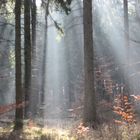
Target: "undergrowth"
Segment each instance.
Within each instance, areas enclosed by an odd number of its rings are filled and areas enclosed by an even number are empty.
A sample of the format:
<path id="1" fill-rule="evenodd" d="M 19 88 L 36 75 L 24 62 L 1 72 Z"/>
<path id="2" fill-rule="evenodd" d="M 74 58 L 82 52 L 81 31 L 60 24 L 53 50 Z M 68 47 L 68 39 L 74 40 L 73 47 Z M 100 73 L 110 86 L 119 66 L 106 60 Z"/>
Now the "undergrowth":
<path id="1" fill-rule="evenodd" d="M 71 128 L 68 127 L 64 129 L 60 128 L 49 128 L 45 127 L 45 128 L 36 127 L 32 126 L 34 127 L 25 126 L 22 132 L 16 131 L 18 132 L 12 132 L 12 130 L 13 126 L 9 126 L 8 128 L 0 128 L 0 140 L 140 140 L 140 124 L 122 125 L 118 126 L 118 125 L 112 123 L 108 124 L 103 124 L 99 126 L 96 130 L 91 129 L 93 128 L 85 127 L 83 126 L 81 122 L 80 125 L 77 124 Z"/>

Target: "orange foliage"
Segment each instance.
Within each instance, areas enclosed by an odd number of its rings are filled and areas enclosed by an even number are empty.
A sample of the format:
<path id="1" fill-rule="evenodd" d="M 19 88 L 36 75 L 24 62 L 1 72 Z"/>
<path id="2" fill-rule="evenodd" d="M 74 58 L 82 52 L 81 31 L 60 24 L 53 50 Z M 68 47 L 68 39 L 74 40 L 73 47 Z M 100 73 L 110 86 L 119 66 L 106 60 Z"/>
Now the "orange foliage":
<path id="1" fill-rule="evenodd" d="M 84 135 L 88 132 L 89 132 L 89 127 L 86 127 L 82 124 L 84 123 L 80 123 L 76 130 L 77 132 L 77 134 Z"/>
<path id="2" fill-rule="evenodd" d="M 136 101 L 140 101 L 140 95 L 131 95 Z"/>
<path id="3" fill-rule="evenodd" d="M 119 125 L 122 125 L 127 124 L 125 122 L 117 120 L 114 120 L 115 123 Z"/>
<path id="4" fill-rule="evenodd" d="M 115 120 L 115 124 L 116 123 L 120 125 L 120 124 L 124 124 L 128 123 L 126 124 L 131 124 L 136 122 L 135 117 L 134 110 L 132 105 L 133 104 L 129 102 L 128 97 L 129 96 L 123 95 L 125 96 L 121 95 L 118 95 L 116 99 L 115 100 L 115 104 L 113 108 L 115 113 L 121 117 L 121 121 L 117 120 Z"/>

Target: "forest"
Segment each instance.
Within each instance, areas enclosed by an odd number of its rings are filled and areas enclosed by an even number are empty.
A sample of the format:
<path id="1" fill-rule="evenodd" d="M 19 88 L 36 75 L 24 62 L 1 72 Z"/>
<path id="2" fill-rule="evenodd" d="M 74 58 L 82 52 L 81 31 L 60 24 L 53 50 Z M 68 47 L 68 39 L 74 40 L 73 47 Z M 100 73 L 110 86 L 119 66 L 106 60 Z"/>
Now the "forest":
<path id="1" fill-rule="evenodd" d="M 140 0 L 0 0 L 0 140 L 140 140 L 140 47 Z"/>

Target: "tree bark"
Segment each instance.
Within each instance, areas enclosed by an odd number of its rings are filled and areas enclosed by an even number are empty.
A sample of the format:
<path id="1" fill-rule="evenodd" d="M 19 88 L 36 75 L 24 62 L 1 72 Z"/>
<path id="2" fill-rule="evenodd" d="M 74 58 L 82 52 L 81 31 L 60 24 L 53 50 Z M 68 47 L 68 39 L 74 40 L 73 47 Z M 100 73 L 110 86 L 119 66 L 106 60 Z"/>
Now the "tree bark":
<path id="1" fill-rule="evenodd" d="M 48 18 L 49 10 L 48 12 L 49 8 L 48 10 L 49 6 L 49 0 L 48 0 L 46 4 L 45 11 L 45 20 L 44 35 L 44 42 L 43 55 L 42 70 L 42 74 L 41 89 L 41 100 L 40 98 L 42 107 L 41 114 L 44 122 L 44 112 L 45 98 L 45 93 L 46 89 L 45 91 L 46 83 L 46 78 L 47 80 L 46 75 L 47 77 L 46 72 L 46 66 L 47 52 L 47 38 L 48 24 Z"/>
<path id="2" fill-rule="evenodd" d="M 37 15 L 36 11 L 37 13 L 36 0 L 32 0 L 32 51 L 33 57 L 35 53 L 36 55 L 36 13 Z"/>
<path id="3" fill-rule="evenodd" d="M 124 71 L 125 71 L 124 77 L 125 76 L 124 80 L 125 84 L 125 91 L 123 92 L 126 92 L 125 95 L 127 92 L 128 96 L 130 91 L 129 78 L 129 72 L 130 72 L 129 68 L 130 70 L 129 65 L 129 60 L 130 62 L 129 58 L 130 52 L 129 48 L 130 50 L 129 45 L 129 27 L 128 12 L 128 0 L 123 0 L 124 15 L 124 46 L 126 50 L 126 61 L 125 59 L 126 67 Z"/>
<path id="4" fill-rule="evenodd" d="M 94 82 L 94 53 L 93 38 L 93 34 L 92 17 L 92 0 L 83 0 L 83 17 L 84 35 L 84 62 L 85 80 L 85 90 L 84 107 L 84 114 L 83 121 L 86 123 L 92 123 L 92 122 L 96 123 L 97 119 L 96 110 L 96 102 Z"/>
<path id="5" fill-rule="evenodd" d="M 47 28 L 48 24 L 48 2 L 45 10 L 45 20 L 44 35 L 44 43 L 43 58 L 42 73 L 43 74 L 42 81 L 42 85 L 41 94 L 42 92 L 41 98 L 41 102 L 44 103 L 44 98 L 46 81 L 46 63 L 47 49 L 47 30 L 48 26 Z"/>
<path id="6" fill-rule="evenodd" d="M 37 55 L 36 40 L 36 29 L 37 13 L 36 0 L 32 0 L 32 4 L 31 9 L 32 7 L 31 13 L 32 17 L 31 22 L 32 20 L 32 77 L 31 82 L 32 80 L 31 87 L 31 95 L 30 99 L 31 97 L 30 102 L 31 102 L 30 105 L 31 103 L 30 109 L 32 113 L 33 117 L 34 116 L 37 114 L 39 107 L 38 108 L 39 98 L 39 90 L 38 79 L 36 79 L 40 77 L 38 77 L 39 69 L 36 67 L 38 67 L 37 64 Z"/>
<path id="7" fill-rule="evenodd" d="M 27 104 L 25 108 L 25 118 L 28 118 L 29 112 L 29 101 L 31 90 L 31 44 L 30 25 L 31 21 L 30 23 L 30 16 L 31 4 L 31 0 L 24 0 L 24 54 L 25 68 L 24 83 L 24 89 L 25 97 L 25 101 Z"/>
<path id="8" fill-rule="evenodd" d="M 129 28 L 128 15 L 128 1 L 127 0 L 123 0 L 124 10 L 124 24 L 125 38 L 125 44 L 127 48 L 129 45 Z"/>
<path id="9" fill-rule="evenodd" d="M 22 76 L 21 59 L 21 0 L 16 0 L 15 3 L 15 60 L 16 64 L 15 67 L 16 65 L 15 72 L 15 78 L 16 94 L 16 105 L 19 105 L 17 104 L 22 103 L 23 99 L 22 82 Z M 14 129 L 17 130 L 22 129 L 23 127 L 23 107 L 19 107 L 21 108 L 16 108 L 15 117 L 15 125 Z"/>

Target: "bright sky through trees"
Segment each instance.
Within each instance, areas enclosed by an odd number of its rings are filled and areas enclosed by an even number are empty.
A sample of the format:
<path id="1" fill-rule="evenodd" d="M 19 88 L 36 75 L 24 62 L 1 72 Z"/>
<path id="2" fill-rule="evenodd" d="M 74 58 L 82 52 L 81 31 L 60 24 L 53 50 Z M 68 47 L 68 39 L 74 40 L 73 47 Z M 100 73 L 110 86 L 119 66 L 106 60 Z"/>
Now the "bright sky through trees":
<path id="1" fill-rule="evenodd" d="M 41 0 L 36 0 L 37 7 L 40 7 L 41 3 Z"/>

